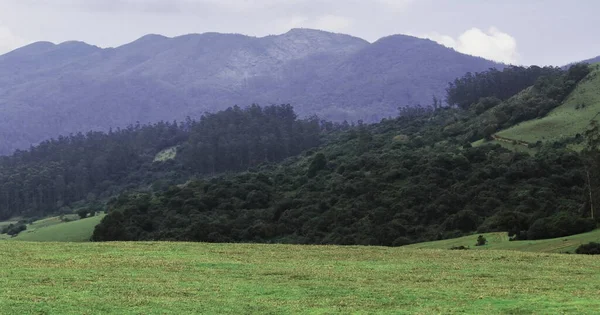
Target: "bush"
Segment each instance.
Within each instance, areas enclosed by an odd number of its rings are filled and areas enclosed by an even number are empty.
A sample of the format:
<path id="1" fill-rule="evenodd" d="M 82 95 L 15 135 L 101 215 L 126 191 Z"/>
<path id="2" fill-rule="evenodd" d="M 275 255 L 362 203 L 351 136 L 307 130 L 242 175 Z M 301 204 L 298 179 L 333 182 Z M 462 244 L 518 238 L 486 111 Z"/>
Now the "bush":
<path id="1" fill-rule="evenodd" d="M 469 248 L 462 245 L 460 246 L 454 246 L 449 249 L 451 250 L 468 250 Z"/>
<path id="2" fill-rule="evenodd" d="M 22 223 L 17 223 L 19 224 L 10 224 L 10 225 L 3 228 L 1 232 L 3 234 L 7 234 L 11 236 L 15 236 L 19 234 L 21 232 L 27 229 L 26 225 Z"/>
<path id="3" fill-rule="evenodd" d="M 591 243 L 581 245 L 576 249 L 576 253 L 579 254 L 596 255 L 600 255 L 600 243 L 590 242 Z"/>
<path id="4" fill-rule="evenodd" d="M 483 235 L 479 235 L 477 239 L 477 242 L 475 246 L 482 246 L 487 244 L 487 240 L 486 239 Z"/>
<path id="5" fill-rule="evenodd" d="M 87 218 L 89 213 L 90 213 L 89 209 L 84 209 L 86 208 L 82 209 L 81 209 L 77 211 L 77 213 L 81 219 Z"/>

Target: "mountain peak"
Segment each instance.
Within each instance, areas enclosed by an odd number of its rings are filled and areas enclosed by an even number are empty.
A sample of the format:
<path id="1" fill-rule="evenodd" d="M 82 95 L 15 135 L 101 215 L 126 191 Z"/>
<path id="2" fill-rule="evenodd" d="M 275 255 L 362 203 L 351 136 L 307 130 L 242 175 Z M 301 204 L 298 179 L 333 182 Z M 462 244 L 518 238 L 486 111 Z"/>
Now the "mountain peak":
<path id="1" fill-rule="evenodd" d="M 341 39 L 350 40 L 360 41 L 365 43 L 369 43 L 366 40 L 353 36 L 345 34 L 326 31 L 317 29 L 305 28 L 292 28 L 287 32 L 283 34 L 279 35 L 279 37 L 292 37 L 315 38 L 337 38 Z"/>
<path id="2" fill-rule="evenodd" d="M 168 40 L 169 38 L 163 35 L 159 34 L 148 34 L 139 38 L 136 42 L 151 41 L 157 41 Z"/>
<path id="3" fill-rule="evenodd" d="M 287 32 L 282 35 L 287 35 L 306 34 L 335 34 L 335 33 L 327 31 L 317 29 L 307 28 L 292 28 Z"/>

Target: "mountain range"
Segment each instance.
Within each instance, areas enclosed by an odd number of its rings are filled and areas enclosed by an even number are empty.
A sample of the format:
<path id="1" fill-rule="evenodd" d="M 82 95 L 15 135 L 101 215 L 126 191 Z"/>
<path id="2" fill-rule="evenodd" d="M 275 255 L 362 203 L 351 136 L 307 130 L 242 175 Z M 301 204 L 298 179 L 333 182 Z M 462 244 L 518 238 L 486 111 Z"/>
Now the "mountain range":
<path id="1" fill-rule="evenodd" d="M 398 107 L 430 104 L 433 96 L 443 98 L 448 82 L 468 72 L 477 72 L 504 65 L 480 58 L 462 54 L 429 40 L 403 35 L 388 36 L 373 43 L 352 36 L 308 29 L 293 29 L 287 33 L 259 38 L 233 34 L 205 33 L 168 38 L 160 35 L 148 35 L 123 46 L 104 49 L 81 42 L 66 42 L 58 45 L 47 42 L 37 42 L 0 56 L 0 153 L 6 154 L 20 148 L 26 148 L 45 139 L 75 132 L 123 127 L 129 124 L 153 122 L 161 120 L 181 120 L 236 105 L 291 103 L 300 116 L 315 114 L 324 119 L 339 121 L 348 120 L 376 121 L 382 118 L 396 115 Z"/>

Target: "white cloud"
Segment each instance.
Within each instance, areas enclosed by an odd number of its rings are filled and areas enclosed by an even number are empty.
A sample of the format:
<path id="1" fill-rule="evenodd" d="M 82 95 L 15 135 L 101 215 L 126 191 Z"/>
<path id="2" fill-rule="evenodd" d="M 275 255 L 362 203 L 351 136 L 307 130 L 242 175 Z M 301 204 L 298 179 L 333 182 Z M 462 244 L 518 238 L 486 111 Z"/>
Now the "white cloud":
<path id="1" fill-rule="evenodd" d="M 419 37 L 428 38 L 448 47 L 453 48 L 459 52 L 505 63 L 516 64 L 519 62 L 519 55 L 515 38 L 508 34 L 501 31 L 492 26 L 487 32 L 477 28 L 472 28 L 464 32 L 456 39 L 450 36 L 437 33 L 431 33 Z"/>
<path id="2" fill-rule="evenodd" d="M 28 43 L 14 34 L 9 28 L 4 26 L 0 22 L 0 55 L 22 46 Z"/>

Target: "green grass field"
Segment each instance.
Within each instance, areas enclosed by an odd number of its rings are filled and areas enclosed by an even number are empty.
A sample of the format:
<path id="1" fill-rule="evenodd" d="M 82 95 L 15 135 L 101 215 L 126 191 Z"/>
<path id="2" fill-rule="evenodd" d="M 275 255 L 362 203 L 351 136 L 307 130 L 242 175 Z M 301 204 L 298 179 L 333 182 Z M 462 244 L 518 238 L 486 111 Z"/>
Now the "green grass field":
<path id="1" fill-rule="evenodd" d="M 406 246 L 406 248 L 423 249 L 449 249 L 456 246 L 464 246 L 474 250 L 510 250 L 534 252 L 557 253 L 563 253 L 567 252 L 574 253 L 576 248 L 582 244 L 593 242 L 600 242 L 600 229 L 591 232 L 553 239 L 516 241 L 510 241 L 506 232 L 486 233 L 445 240 L 421 243 L 414 244 Z M 487 239 L 488 244 L 484 246 L 474 246 L 476 242 L 478 235 L 482 235 Z"/>
<path id="2" fill-rule="evenodd" d="M 32 223 L 27 226 L 28 231 L 35 231 L 35 230 L 44 228 L 59 224 L 63 224 L 64 223 L 59 216 L 54 216 L 56 217 L 43 218 L 45 219 L 38 220 Z M 70 220 L 78 220 L 79 218 L 80 217 L 76 214 L 72 214 L 70 215 L 64 215 L 64 217 Z"/>
<path id="3" fill-rule="evenodd" d="M 50 218 L 37 221 L 28 226 L 27 230 L 22 232 L 15 237 L 9 239 L 13 240 L 26 241 L 51 242 L 88 242 L 96 225 L 100 222 L 104 215 L 99 215 L 94 217 L 79 220 L 70 222 L 61 222 L 59 218 L 57 217 Z"/>
<path id="4" fill-rule="evenodd" d="M 590 121 L 594 118 L 600 121 L 600 65 L 596 64 L 593 71 L 587 78 L 582 81 L 561 106 L 556 108 L 543 118 L 527 121 L 497 133 L 497 135 L 508 138 L 517 140 L 521 140 L 533 143 L 537 141 L 554 141 L 572 137 L 579 133 L 582 134 L 588 128 Z M 585 108 L 576 109 L 577 105 L 585 104 Z"/>
<path id="5" fill-rule="evenodd" d="M 472 251 L 420 250 L 400 248 L 364 247 L 179 243 L 60 243 L 0 242 L 0 288 L 0 311 L 7 314 L 411 314 L 595 314 L 600 308 L 600 260 L 593 256 L 499 251 Z"/>

